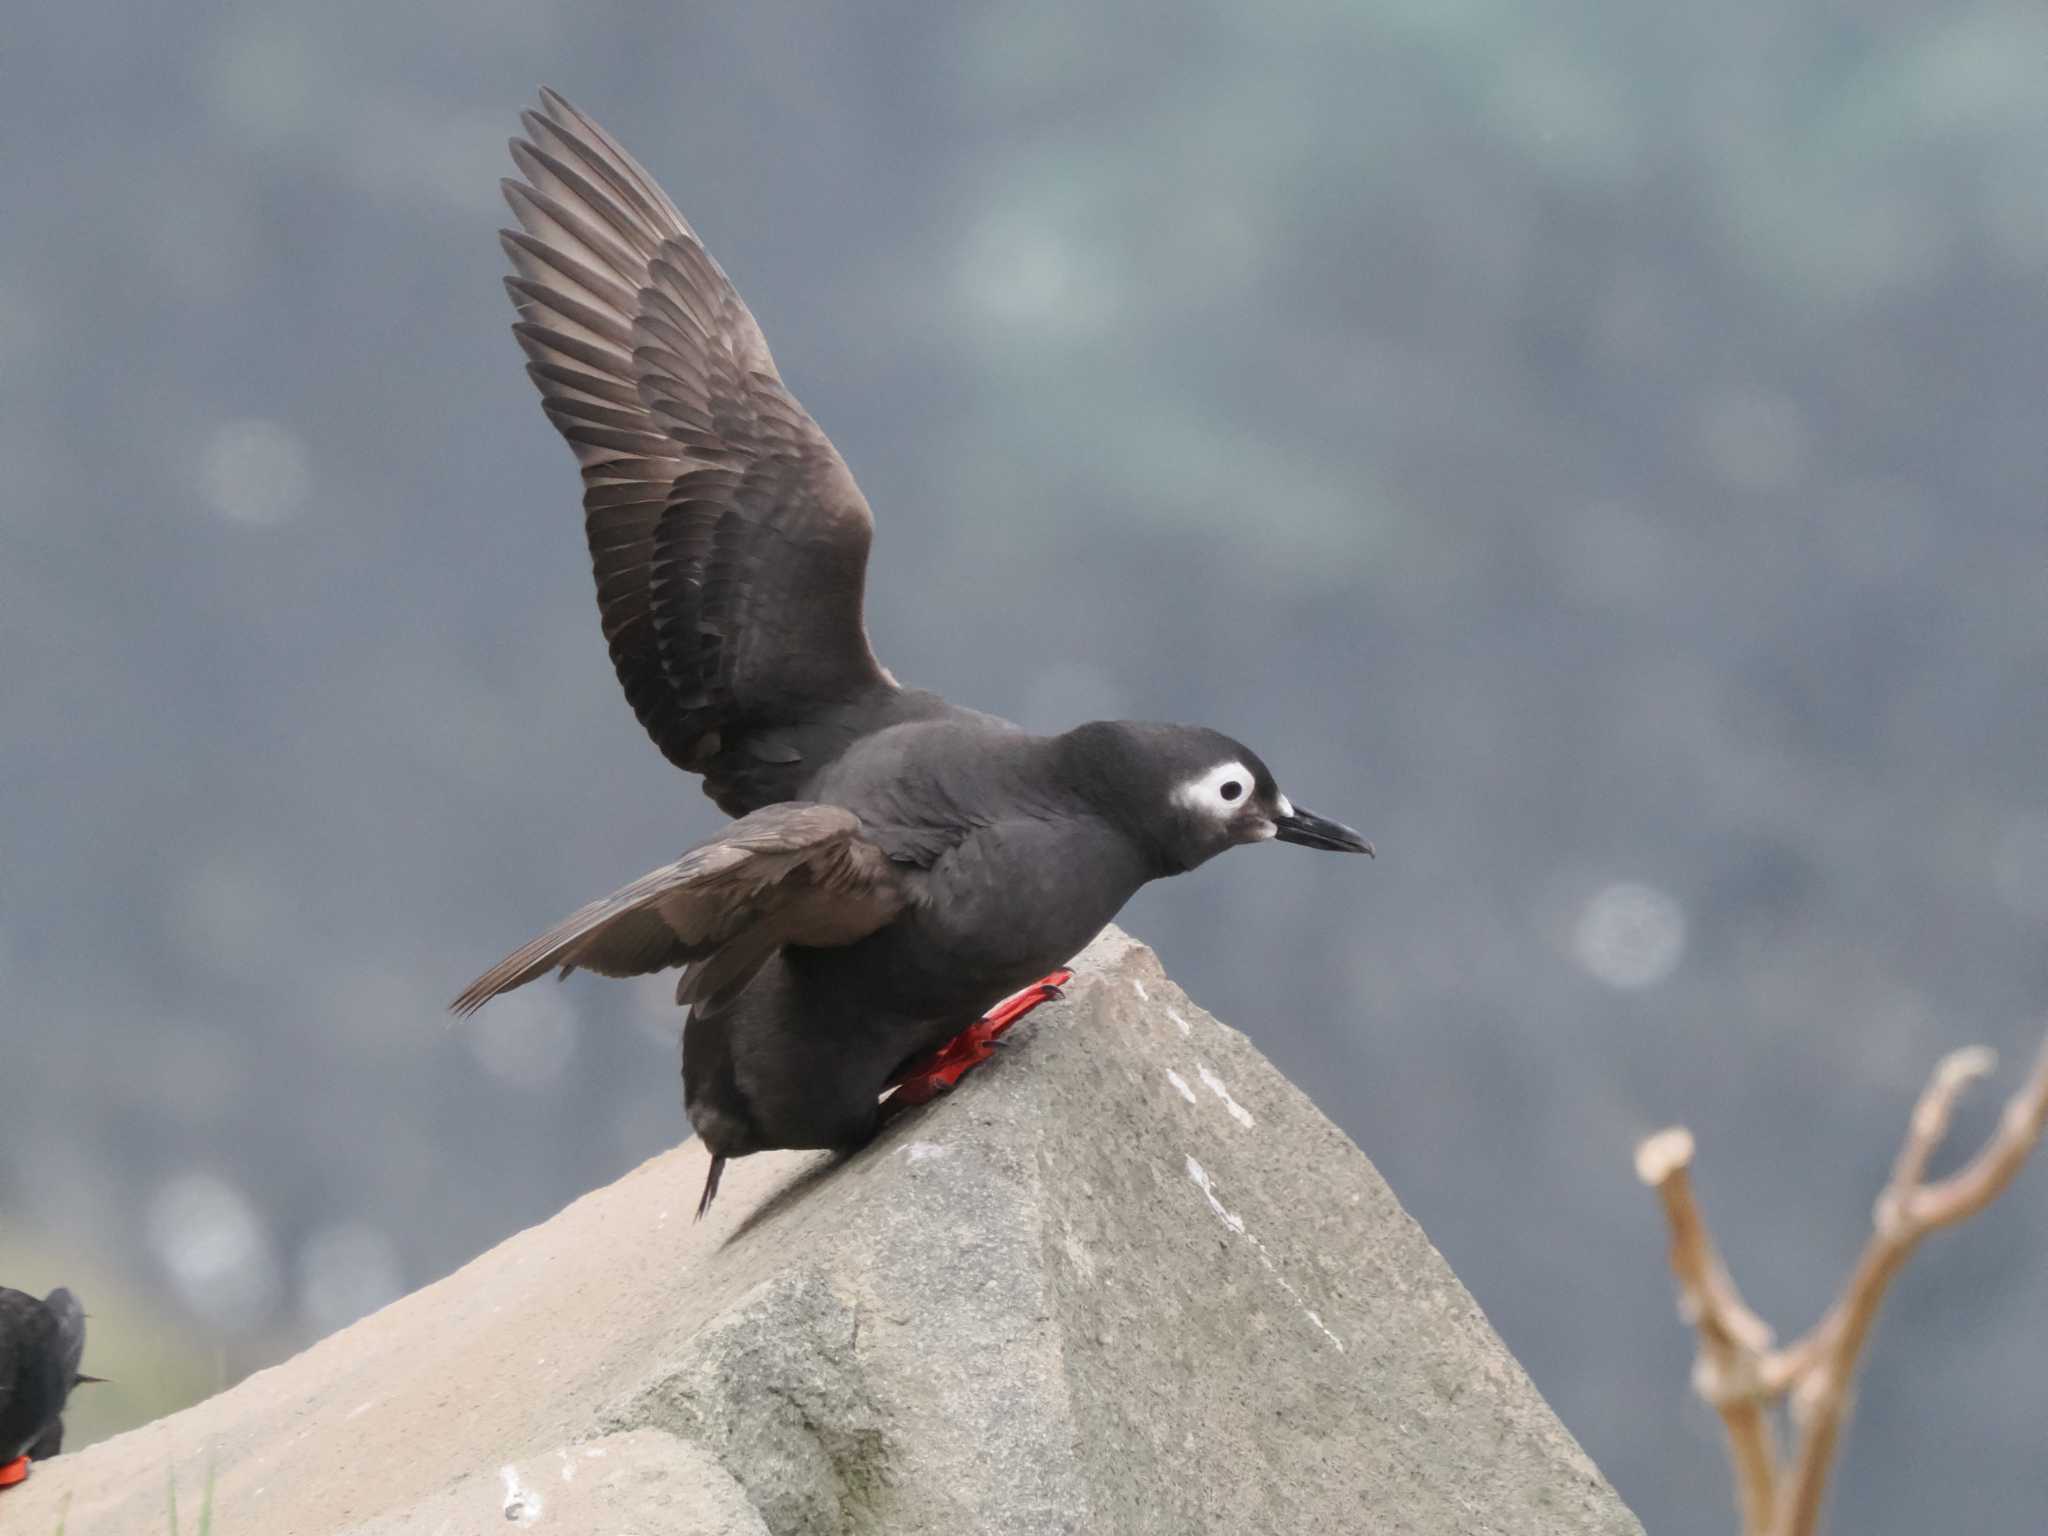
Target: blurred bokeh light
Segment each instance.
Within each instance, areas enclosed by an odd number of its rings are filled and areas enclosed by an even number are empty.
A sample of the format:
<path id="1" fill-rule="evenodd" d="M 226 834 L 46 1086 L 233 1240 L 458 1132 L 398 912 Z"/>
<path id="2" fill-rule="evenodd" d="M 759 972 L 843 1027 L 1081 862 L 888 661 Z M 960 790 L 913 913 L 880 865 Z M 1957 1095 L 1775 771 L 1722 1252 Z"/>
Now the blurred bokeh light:
<path id="1" fill-rule="evenodd" d="M 1685 912 L 1671 896 L 1653 887 L 1633 882 L 1618 882 L 1601 888 L 1587 903 L 1574 926 L 1573 952 L 1580 965 L 1591 975 L 1613 987 L 1630 990 L 1654 986 L 1669 977 L 1684 954 Z"/>

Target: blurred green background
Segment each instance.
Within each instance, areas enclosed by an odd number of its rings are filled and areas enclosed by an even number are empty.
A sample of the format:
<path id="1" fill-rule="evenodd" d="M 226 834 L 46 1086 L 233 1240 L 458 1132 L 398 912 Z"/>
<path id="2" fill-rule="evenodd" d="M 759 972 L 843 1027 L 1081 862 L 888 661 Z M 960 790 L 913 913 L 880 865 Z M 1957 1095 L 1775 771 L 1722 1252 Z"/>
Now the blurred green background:
<path id="1" fill-rule="evenodd" d="M 681 1135 L 667 987 L 572 982 L 449 1026 L 444 1001 L 508 945 L 709 832 L 716 813 L 642 738 L 612 681 L 590 596 L 572 466 L 530 399 L 497 280 L 503 142 L 539 80 L 596 114 L 660 175 L 752 302 L 789 380 L 858 474 L 880 522 L 870 617 L 879 653 L 902 677 L 1046 729 L 1105 713 L 1205 721 L 1253 742 L 1292 794 L 1375 838 L 1378 864 L 1248 855 L 1146 893 L 1126 918 L 1203 1002 L 1254 1036 L 1377 1160 L 1591 1453 L 1660 1534 L 1730 1528 L 1717 1424 L 1690 1399 L 1654 1207 L 1629 1174 L 1633 1138 L 1675 1118 L 1699 1134 L 1701 1189 L 1752 1303 L 1789 1330 L 1815 1318 L 1855 1252 L 1917 1084 L 1941 1051 L 1974 1040 L 2030 1051 L 2048 1003 L 2048 89 L 2048 13 L 2033 3 L 1430 4 L 693 6 L 432 0 L 404 6 L 11 6 L 0 96 L 0 787 L 0 1284 L 74 1284 L 94 1313 L 80 1439 L 189 1400 L 432 1278 Z M 2035 1529 L 2048 1418 L 2048 1181 L 2039 1173 L 1908 1271 L 1876 1341 L 1835 1509 L 1837 1529 Z"/>

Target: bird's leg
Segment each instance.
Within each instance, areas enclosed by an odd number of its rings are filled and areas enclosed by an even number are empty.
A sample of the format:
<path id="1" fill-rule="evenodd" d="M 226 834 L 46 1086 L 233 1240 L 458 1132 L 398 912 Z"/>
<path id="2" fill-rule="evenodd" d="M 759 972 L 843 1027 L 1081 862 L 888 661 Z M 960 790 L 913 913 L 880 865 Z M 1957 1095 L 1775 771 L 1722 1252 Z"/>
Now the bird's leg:
<path id="1" fill-rule="evenodd" d="M 943 1091 L 951 1089 L 968 1070 L 993 1056 L 998 1037 L 1040 1004 L 1059 998 L 1073 973 L 1063 967 L 998 1004 L 972 1025 L 935 1050 L 908 1063 L 890 1080 L 896 1091 L 887 1102 L 890 1110 L 926 1103 Z"/>
<path id="2" fill-rule="evenodd" d="M 29 1467 L 29 1458 L 24 1455 L 5 1463 L 0 1463 L 0 1487 L 8 1487 L 24 1481 L 28 1475 Z"/>

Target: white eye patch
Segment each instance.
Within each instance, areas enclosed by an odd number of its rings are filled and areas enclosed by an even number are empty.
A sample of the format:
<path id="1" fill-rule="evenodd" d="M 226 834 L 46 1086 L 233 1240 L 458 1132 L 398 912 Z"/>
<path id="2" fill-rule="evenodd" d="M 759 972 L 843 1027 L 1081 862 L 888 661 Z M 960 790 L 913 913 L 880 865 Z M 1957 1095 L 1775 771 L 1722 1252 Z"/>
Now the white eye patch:
<path id="1" fill-rule="evenodd" d="M 1234 816 L 1255 793 L 1255 780 L 1251 771 L 1241 762 L 1227 761 L 1176 787 L 1172 793 L 1174 802 L 1196 812 L 1224 819 Z"/>

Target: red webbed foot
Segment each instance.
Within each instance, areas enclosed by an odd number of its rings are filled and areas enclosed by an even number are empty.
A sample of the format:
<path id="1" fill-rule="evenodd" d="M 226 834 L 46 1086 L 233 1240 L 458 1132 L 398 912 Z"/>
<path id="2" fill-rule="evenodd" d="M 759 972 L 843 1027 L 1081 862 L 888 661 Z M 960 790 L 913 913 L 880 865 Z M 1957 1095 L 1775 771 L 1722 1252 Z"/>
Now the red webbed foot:
<path id="1" fill-rule="evenodd" d="M 997 1004 L 978 1021 L 935 1050 L 907 1064 L 892 1081 L 895 1091 L 888 1101 L 890 1110 L 922 1104 L 951 1089 L 967 1071 L 993 1056 L 1000 1036 L 1033 1009 L 1062 995 L 1062 986 L 1072 978 L 1072 971 L 1062 968 Z"/>
<path id="2" fill-rule="evenodd" d="M 0 1489 L 18 1484 L 27 1478 L 29 1470 L 29 1459 L 24 1455 L 5 1463 L 0 1463 Z"/>

